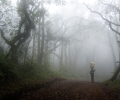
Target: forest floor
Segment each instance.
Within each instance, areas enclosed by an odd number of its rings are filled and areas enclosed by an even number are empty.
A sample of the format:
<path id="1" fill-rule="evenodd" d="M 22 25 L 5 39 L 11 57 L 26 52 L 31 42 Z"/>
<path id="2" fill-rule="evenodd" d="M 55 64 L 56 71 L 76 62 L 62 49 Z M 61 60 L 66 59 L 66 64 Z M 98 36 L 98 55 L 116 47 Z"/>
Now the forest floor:
<path id="1" fill-rule="evenodd" d="M 47 83 L 44 87 L 34 90 L 24 93 L 22 93 L 19 99 L 22 100 L 120 100 L 120 91 L 114 91 L 112 90 L 104 84 L 95 82 L 96 83 L 86 82 L 88 81 L 71 80 L 60 80 L 56 81 L 48 85 Z"/>

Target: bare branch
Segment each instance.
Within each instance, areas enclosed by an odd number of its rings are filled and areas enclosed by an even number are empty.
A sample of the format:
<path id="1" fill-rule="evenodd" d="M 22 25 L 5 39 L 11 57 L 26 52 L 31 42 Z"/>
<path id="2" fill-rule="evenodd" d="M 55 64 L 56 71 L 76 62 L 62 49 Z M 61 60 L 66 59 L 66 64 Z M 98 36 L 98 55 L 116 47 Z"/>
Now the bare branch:
<path id="1" fill-rule="evenodd" d="M 61 45 L 63 44 L 59 44 L 55 46 L 54 47 L 54 48 L 48 51 L 48 55 L 49 54 L 54 50 Z"/>
<path id="2" fill-rule="evenodd" d="M 119 35 L 120 35 L 120 32 L 119 32 L 114 29 L 113 28 L 110 22 L 109 23 L 110 29 Z"/>
<path id="3" fill-rule="evenodd" d="M 90 8 L 84 3 L 85 6 L 92 12 L 97 14 L 101 16 L 102 19 L 116 26 L 120 26 L 120 25 L 110 21 L 110 20 L 107 19 L 103 17 L 103 16 L 100 12 L 94 11 Z"/>
<path id="4" fill-rule="evenodd" d="M 9 46 L 12 46 L 12 44 L 4 35 L 3 30 L 0 29 L 1 35 L 2 37 Z"/>
<path id="5" fill-rule="evenodd" d="M 59 58 L 60 60 L 61 57 L 57 54 L 52 52 L 52 54 Z"/>
<path id="6" fill-rule="evenodd" d="M 105 3 L 100 0 L 99 1 L 104 5 L 106 5 L 110 7 L 116 9 L 120 14 L 120 9 L 117 7 L 113 5 Z"/>

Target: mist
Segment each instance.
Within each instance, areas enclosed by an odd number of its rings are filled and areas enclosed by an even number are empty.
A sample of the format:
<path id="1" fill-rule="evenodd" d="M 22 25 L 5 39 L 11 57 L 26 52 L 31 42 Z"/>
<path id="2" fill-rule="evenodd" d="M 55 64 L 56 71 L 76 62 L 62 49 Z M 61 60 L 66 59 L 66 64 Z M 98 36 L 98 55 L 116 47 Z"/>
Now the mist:
<path id="1" fill-rule="evenodd" d="M 116 40 L 116 34 L 110 29 L 108 25 L 106 25 L 104 20 L 98 15 L 91 12 L 85 6 L 82 1 L 80 2 L 75 1 L 71 1 L 66 4 L 66 5 L 58 7 L 56 12 L 51 14 L 51 16 L 55 16 L 50 19 L 54 19 L 52 25 L 53 33 L 61 27 L 61 22 L 63 26 L 61 30 L 59 30 L 63 32 L 58 32 L 54 35 L 58 34 L 65 37 L 65 38 L 69 39 L 70 43 L 66 46 L 64 47 L 60 46 L 53 52 L 56 53 L 51 55 L 52 62 L 51 60 L 52 65 L 50 69 L 59 71 L 60 69 L 60 60 L 56 54 L 60 56 L 63 52 L 62 60 L 63 58 L 63 66 L 66 67 L 66 72 L 67 72 L 76 77 L 85 80 L 90 80 L 90 74 L 89 76 L 90 66 L 90 62 L 94 62 L 96 71 L 95 72 L 95 80 L 98 81 L 104 81 L 110 78 L 113 74 L 116 68 L 113 56 L 113 51 L 115 56 L 116 61 L 119 61 L 118 44 Z M 94 4 L 88 4 L 92 7 L 90 8 L 95 8 L 97 7 L 94 2 Z M 59 25 L 56 25 L 56 21 L 58 24 Z M 54 18 L 57 18 L 57 21 Z M 111 49 L 111 45 L 113 46 Z M 64 49 L 63 50 L 63 51 L 60 50 Z M 67 62 L 67 67 L 66 65 Z"/>
<path id="2" fill-rule="evenodd" d="M 0 0 L 0 94 L 0 100 L 84 100 L 119 100 L 120 98 L 120 44 L 120 0 Z"/>
<path id="3" fill-rule="evenodd" d="M 37 4 L 33 2 L 30 2 L 31 5 L 27 8 L 32 9 L 32 4 L 34 4 L 33 8 L 37 15 L 36 16 L 30 15 L 32 22 L 34 18 L 35 27 L 29 35 L 21 45 L 17 49 L 19 52 L 18 62 L 22 65 L 30 61 L 37 63 L 38 65 L 42 65 L 49 66 L 50 70 L 62 73 L 79 79 L 82 80 L 90 81 L 90 62 L 94 62 L 95 66 L 95 80 L 99 82 L 100 81 L 104 81 L 110 79 L 118 66 L 116 62 L 119 62 L 119 43 L 116 41 L 119 41 L 119 35 L 112 30 L 108 24 L 106 19 L 111 20 L 112 23 L 116 20 L 118 15 L 116 13 L 116 19 L 112 19 L 114 16 L 112 11 L 107 10 L 101 2 L 96 0 L 89 1 L 85 0 L 86 1 L 79 0 L 73 1 L 75 0 L 68 0 L 60 2 L 51 2 L 46 3 L 44 0 L 42 6 L 35 9 L 34 6 L 37 6 Z M 10 12 L 4 13 L 8 8 L 6 7 L 5 9 L 1 8 L 1 15 L 5 15 L 1 17 L 1 22 L 6 25 L 1 25 L 1 29 L 4 33 L 5 36 L 1 36 L 1 46 L 4 50 L 5 55 L 9 54 L 12 47 L 9 43 L 9 40 L 11 41 L 13 40 L 16 41 L 15 45 L 19 44 L 14 37 L 17 36 L 18 27 L 19 23 L 23 16 L 20 17 L 20 13 L 17 13 L 17 10 L 13 10 Z M 22 3 L 19 1 L 12 1 L 11 5 L 13 9 L 22 9 L 17 7 L 17 3 Z M 38 17 L 39 15 L 39 9 L 44 9 L 44 23 L 42 17 Z M 20 30 L 22 34 L 25 30 L 23 25 Z M 100 14 L 102 10 L 104 10 L 102 18 Z M 91 10 L 98 12 L 98 13 L 91 12 Z M 117 26 L 112 27 L 117 29 Z M 5 37 L 9 39 L 7 42 L 7 40 Z M 22 51 L 22 55 L 20 54 Z M 105 1 L 108 2 L 110 1 Z M 38 13 L 37 11 L 38 8 Z M 8 19 L 10 20 L 5 20 Z"/>

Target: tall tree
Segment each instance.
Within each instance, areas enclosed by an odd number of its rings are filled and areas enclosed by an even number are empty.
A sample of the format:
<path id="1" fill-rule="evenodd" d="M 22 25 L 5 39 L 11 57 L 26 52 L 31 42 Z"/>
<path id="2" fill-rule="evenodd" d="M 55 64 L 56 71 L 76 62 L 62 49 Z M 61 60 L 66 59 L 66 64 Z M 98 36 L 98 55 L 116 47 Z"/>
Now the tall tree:
<path id="1" fill-rule="evenodd" d="M 41 10 L 42 8 L 42 19 L 41 17 L 42 21 L 42 35 L 41 48 L 39 58 L 39 64 L 42 65 L 43 56 L 44 48 L 45 36 L 45 31 L 44 33 L 45 27 L 44 29 L 45 25 L 44 27 L 45 19 L 45 10 L 43 6 L 43 4 Z"/>
<path id="2" fill-rule="evenodd" d="M 27 10 L 28 5 L 26 1 L 27 0 L 22 0 L 21 3 L 21 9 L 22 7 L 21 11 L 22 15 L 21 13 L 21 20 L 19 24 L 19 28 L 17 33 L 15 34 L 17 34 L 10 42 L 4 35 L 4 33 L 2 29 L 1 31 L 1 35 L 2 37 L 5 41 L 10 47 L 9 53 L 10 51 L 11 53 L 11 58 L 13 62 L 17 63 L 18 61 L 17 52 L 22 43 L 24 43 L 30 36 L 31 29 L 34 29 L 35 27 L 33 21 L 31 19 Z M 21 32 L 21 30 L 23 27 L 24 25 L 24 32 Z M 22 14 L 24 14 L 24 18 L 23 15 Z M 9 55 L 8 53 L 7 57 Z"/>
<path id="3" fill-rule="evenodd" d="M 94 10 L 92 10 L 89 6 L 84 3 L 87 8 L 92 12 L 97 14 L 101 16 L 100 17 L 108 23 L 110 29 L 115 33 L 119 35 L 120 35 L 120 30 L 117 30 L 117 27 L 120 27 L 120 11 L 118 3 L 119 5 L 119 1 L 117 0 L 114 1 L 110 3 L 103 2 L 105 1 L 98 0 L 100 4 L 101 4 L 106 7 L 104 8 L 106 9 L 102 9 L 102 11 L 102 12 L 101 12 Z M 119 65 L 117 70 L 116 71 L 113 75 L 111 79 L 110 80 L 110 81 L 114 81 L 117 77 L 118 73 L 119 75 L 120 69 L 120 65 Z M 116 18 L 116 14 L 117 16 L 117 21 Z M 103 11 L 107 11 L 105 12 L 103 12 Z M 118 42 L 119 44 L 119 41 Z"/>

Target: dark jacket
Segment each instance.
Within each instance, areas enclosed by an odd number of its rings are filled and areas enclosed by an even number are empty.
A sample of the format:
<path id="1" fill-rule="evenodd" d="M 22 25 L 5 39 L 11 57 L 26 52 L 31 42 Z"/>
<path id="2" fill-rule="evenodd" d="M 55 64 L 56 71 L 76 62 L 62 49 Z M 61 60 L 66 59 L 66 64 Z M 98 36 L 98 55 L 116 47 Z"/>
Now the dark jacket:
<path id="1" fill-rule="evenodd" d="M 94 75 L 95 69 L 91 69 L 90 74 Z"/>

